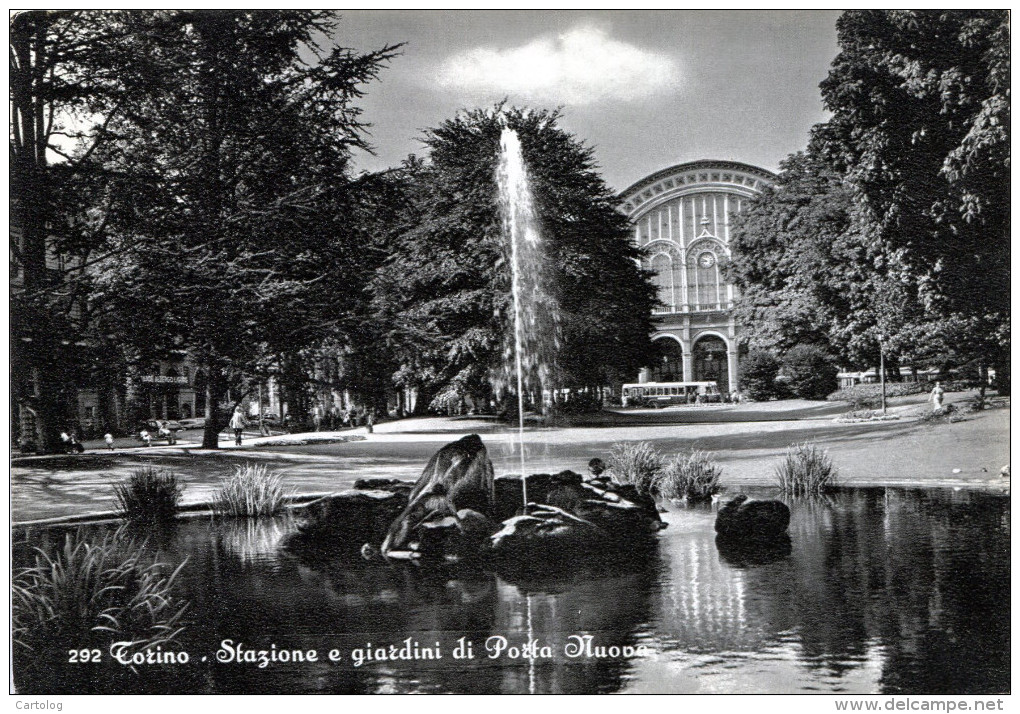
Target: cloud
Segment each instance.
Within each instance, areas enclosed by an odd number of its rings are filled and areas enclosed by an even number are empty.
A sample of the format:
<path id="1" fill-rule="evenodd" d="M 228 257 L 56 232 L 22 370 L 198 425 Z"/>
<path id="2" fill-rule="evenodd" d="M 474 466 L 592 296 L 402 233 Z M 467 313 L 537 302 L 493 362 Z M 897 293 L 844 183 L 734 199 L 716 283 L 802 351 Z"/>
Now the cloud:
<path id="1" fill-rule="evenodd" d="M 659 54 L 613 39 L 603 29 L 580 25 L 560 35 L 541 37 L 523 46 L 505 49 L 478 47 L 450 57 L 441 65 L 438 81 L 441 86 L 480 94 L 500 93 L 569 104 L 587 104 L 602 101 L 630 101 L 644 98 L 677 83 L 679 74 L 675 61 L 667 55 Z"/>

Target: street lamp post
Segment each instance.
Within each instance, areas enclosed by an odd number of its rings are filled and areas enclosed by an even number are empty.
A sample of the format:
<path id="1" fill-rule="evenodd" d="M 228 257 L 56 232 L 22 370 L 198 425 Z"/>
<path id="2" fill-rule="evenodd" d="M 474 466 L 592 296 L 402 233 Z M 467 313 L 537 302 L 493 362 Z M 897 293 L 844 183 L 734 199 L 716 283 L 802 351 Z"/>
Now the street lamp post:
<path id="1" fill-rule="evenodd" d="M 880 360 L 880 365 L 879 369 L 880 373 L 881 395 L 881 402 L 882 414 L 886 415 L 886 387 L 885 378 L 884 355 L 884 347 L 881 339 L 879 340 Z"/>

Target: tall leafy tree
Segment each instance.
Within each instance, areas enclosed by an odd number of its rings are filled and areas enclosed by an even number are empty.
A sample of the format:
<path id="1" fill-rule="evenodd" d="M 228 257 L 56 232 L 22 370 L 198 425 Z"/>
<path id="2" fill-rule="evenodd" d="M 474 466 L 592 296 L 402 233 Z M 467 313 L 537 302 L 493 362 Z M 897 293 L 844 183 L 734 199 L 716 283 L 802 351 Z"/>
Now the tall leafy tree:
<path id="1" fill-rule="evenodd" d="M 108 141 L 105 129 L 131 99 L 140 65 L 135 61 L 123 12 L 34 11 L 19 13 L 11 20 L 9 58 L 10 80 L 11 271 L 12 396 L 22 417 L 22 440 L 34 442 L 43 452 L 61 449 L 58 433 L 73 420 L 74 385 L 82 377 L 88 358 L 83 341 L 89 325 L 81 302 L 88 284 L 84 268 L 107 248 L 106 223 L 91 210 L 106 199 L 97 187 L 96 151 Z"/>
<path id="2" fill-rule="evenodd" d="M 501 132 L 506 125 L 518 133 L 529 177 L 543 246 L 549 309 L 559 308 L 559 351 L 547 386 L 593 386 L 630 376 L 648 361 L 654 291 L 637 262 L 639 250 L 630 243 L 627 219 L 615 210 L 615 198 L 597 173 L 591 150 L 557 126 L 558 112 L 532 111 L 500 105 L 493 109 L 464 112 L 425 133 L 428 160 L 409 162 L 409 206 L 392 245 L 393 255 L 376 279 L 377 306 L 391 315 L 388 337 L 390 350 L 400 358 L 396 383 L 419 389 L 418 409 L 440 405 L 465 396 L 487 399 L 504 360 L 512 307 L 509 251 L 498 203 L 496 177 Z"/>
<path id="3" fill-rule="evenodd" d="M 925 310 L 923 330 L 942 343 L 941 354 L 957 363 L 969 360 L 994 365 L 1001 376 L 1009 373 L 1009 16 L 1007 11 L 862 11 L 845 12 L 837 23 L 841 51 L 822 87 L 824 103 L 834 116 L 815 136 L 853 188 L 855 221 L 875 247 L 872 252 L 890 274 L 902 275 L 900 283 L 916 288 L 917 301 Z"/>
<path id="4" fill-rule="evenodd" d="M 916 300 L 916 284 L 882 260 L 880 243 L 854 221 L 853 193 L 842 176 L 813 148 L 786 158 L 775 183 L 750 201 L 748 210 L 734 220 L 733 259 L 727 270 L 740 290 L 735 310 L 742 328 L 742 339 L 753 349 L 765 349 L 781 354 L 798 345 L 813 344 L 840 358 L 843 364 L 865 367 L 878 363 L 880 345 L 892 360 L 917 356 L 927 341 L 918 321 L 923 321 L 923 312 Z"/>
<path id="5" fill-rule="evenodd" d="M 222 416 L 217 409 L 229 385 L 243 390 L 275 368 L 284 371 L 299 351 L 351 328 L 361 261 L 358 251 L 362 236 L 356 218 L 362 204 L 359 181 L 350 178 L 351 147 L 367 147 L 356 99 L 396 50 L 395 46 L 361 54 L 333 43 L 340 29 L 336 15 L 325 11 L 217 12 L 170 11 L 135 16 L 134 40 L 143 54 L 160 60 L 142 96 L 109 130 L 117 139 L 100 158 L 112 178 L 108 189 L 114 198 L 109 214 L 125 250 L 116 262 L 103 264 L 92 299 L 109 308 L 105 325 L 133 347 L 142 363 L 178 351 L 186 351 L 202 370 L 206 393 L 205 447 L 215 449 Z"/>

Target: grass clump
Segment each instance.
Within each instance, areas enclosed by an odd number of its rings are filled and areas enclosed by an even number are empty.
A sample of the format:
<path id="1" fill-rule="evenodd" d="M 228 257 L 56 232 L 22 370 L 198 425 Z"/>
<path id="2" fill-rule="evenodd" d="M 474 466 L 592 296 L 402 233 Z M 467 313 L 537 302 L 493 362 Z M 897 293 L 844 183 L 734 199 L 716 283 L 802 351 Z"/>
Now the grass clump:
<path id="1" fill-rule="evenodd" d="M 173 520 L 185 486 L 179 483 L 175 474 L 167 469 L 157 469 L 150 466 L 134 472 L 126 483 L 114 486 L 119 508 L 123 517 L 130 521 L 164 522 Z"/>
<path id="2" fill-rule="evenodd" d="M 237 467 L 234 474 L 226 480 L 217 494 L 214 504 L 214 510 L 221 515 L 248 517 L 254 518 L 274 515 L 282 509 L 286 495 L 283 488 L 281 475 L 268 472 L 265 465 L 246 465 Z"/>
<path id="3" fill-rule="evenodd" d="M 145 559 L 145 543 L 127 538 L 123 528 L 93 544 L 79 531 L 66 535 L 62 548 L 52 553 L 36 547 L 35 565 L 16 574 L 12 584 L 12 635 L 16 650 L 40 662 L 50 653 L 66 661 L 68 649 L 99 648 L 105 652 L 109 644 L 116 641 L 130 641 L 132 652 L 167 644 L 174 640 L 183 629 L 180 622 L 188 603 L 177 603 L 172 593 L 175 581 L 184 563 L 166 575 L 167 565 Z"/>
<path id="4" fill-rule="evenodd" d="M 775 469 L 775 478 L 784 494 L 796 495 L 820 494 L 835 484 L 838 472 L 826 451 L 813 445 L 805 443 L 792 445 L 789 449 L 783 461 Z"/>
<path id="5" fill-rule="evenodd" d="M 612 478 L 620 484 L 633 484 L 640 493 L 650 494 L 664 467 L 664 459 L 648 442 L 633 443 L 625 442 L 614 445 L 607 460 L 607 470 Z"/>
<path id="6" fill-rule="evenodd" d="M 713 459 L 710 453 L 697 450 L 693 450 L 676 455 L 673 460 L 665 464 L 653 487 L 658 493 L 667 498 L 684 500 L 691 502 L 708 501 L 719 489 L 718 483 L 722 472 L 721 468 Z"/>

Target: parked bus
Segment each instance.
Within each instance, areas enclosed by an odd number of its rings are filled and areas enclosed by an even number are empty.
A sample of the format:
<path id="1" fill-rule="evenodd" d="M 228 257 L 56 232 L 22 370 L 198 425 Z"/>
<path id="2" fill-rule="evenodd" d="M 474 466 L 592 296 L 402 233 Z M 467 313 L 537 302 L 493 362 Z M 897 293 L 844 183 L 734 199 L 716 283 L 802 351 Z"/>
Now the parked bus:
<path id="1" fill-rule="evenodd" d="M 662 407 L 681 404 L 719 403 L 724 401 L 715 381 L 695 382 L 653 382 L 622 385 L 622 406 L 627 407 Z"/>

